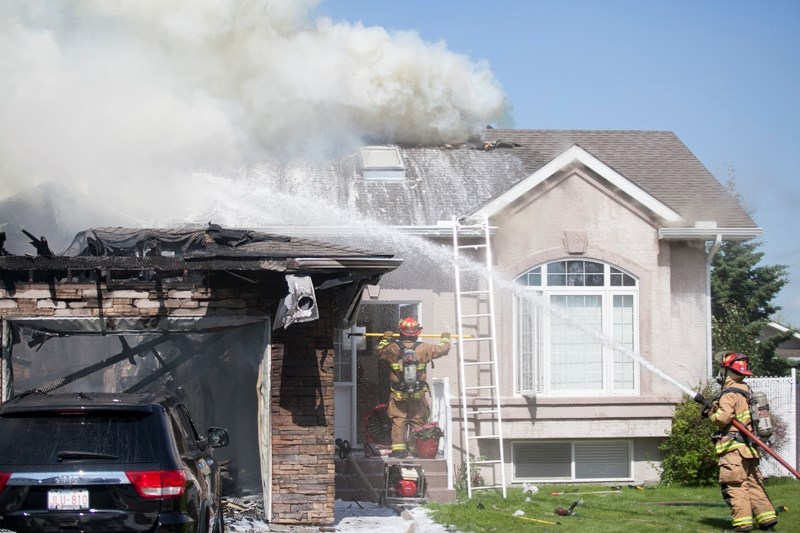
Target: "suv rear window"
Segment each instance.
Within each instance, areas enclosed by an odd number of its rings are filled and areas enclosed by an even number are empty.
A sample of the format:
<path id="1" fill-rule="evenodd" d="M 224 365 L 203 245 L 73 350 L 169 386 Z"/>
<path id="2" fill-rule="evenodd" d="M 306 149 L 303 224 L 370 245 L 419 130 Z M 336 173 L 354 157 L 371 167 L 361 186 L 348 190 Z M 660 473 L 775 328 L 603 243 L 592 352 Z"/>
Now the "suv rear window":
<path id="1" fill-rule="evenodd" d="M 162 431 L 155 416 L 147 412 L 110 410 L 73 414 L 40 412 L 30 413 L 8 413 L 0 418 L 0 434 L 14 437 L 0 439 L 0 463 L 8 465 L 61 464 L 84 460 L 96 464 L 106 460 L 112 463 L 160 463 L 159 447 L 156 438 Z M 83 452 L 106 455 L 105 459 L 82 457 L 79 453 L 67 455 L 63 452 Z"/>

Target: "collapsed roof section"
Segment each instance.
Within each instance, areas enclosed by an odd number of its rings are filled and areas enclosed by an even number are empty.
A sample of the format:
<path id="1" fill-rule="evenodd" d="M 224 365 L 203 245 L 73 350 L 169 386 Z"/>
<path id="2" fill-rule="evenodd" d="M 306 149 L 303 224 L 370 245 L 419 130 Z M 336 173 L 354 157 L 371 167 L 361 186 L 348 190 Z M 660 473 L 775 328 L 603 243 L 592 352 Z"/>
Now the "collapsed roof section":
<path id="1" fill-rule="evenodd" d="M 209 225 L 207 229 L 159 229 L 95 228 L 80 232 L 63 254 L 28 256 L 7 255 L 0 257 L 0 270 L 77 270 L 84 269 L 139 270 L 149 268 L 166 271 L 209 271 L 216 270 L 239 271 L 271 271 L 285 273 L 306 273 L 334 274 L 350 271 L 349 279 L 358 279 L 379 276 L 397 268 L 401 262 L 392 255 L 317 241 Z"/>
<path id="2" fill-rule="evenodd" d="M 80 232 L 62 255 L 51 254 L 45 243 L 31 236 L 37 256 L 0 255 L 0 279 L 8 290 L 18 283 L 97 283 L 103 282 L 109 288 L 230 286 L 232 278 L 263 288 L 273 294 L 287 290 L 276 286 L 280 283 L 288 284 L 288 294 L 280 303 L 273 326 L 287 328 L 292 322 L 307 322 L 319 318 L 314 291 L 333 289 L 334 315 L 338 327 L 345 327 L 353 321 L 363 286 L 377 283 L 383 275 L 397 268 L 403 260 L 372 251 L 310 240 L 210 225 L 205 229 L 157 229 L 95 228 Z M 170 328 L 166 322 L 157 329 Z M 127 325 L 137 329 L 135 321 Z"/>

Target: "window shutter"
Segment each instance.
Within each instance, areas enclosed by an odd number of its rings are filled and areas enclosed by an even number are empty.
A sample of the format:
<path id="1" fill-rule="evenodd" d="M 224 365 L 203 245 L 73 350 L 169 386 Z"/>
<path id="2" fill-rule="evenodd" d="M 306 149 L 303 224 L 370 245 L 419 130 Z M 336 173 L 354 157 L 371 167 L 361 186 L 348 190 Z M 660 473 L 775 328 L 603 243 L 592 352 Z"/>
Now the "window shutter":
<path id="1" fill-rule="evenodd" d="M 564 442 L 550 442 L 546 443 L 514 443 L 514 458 L 515 478 L 550 479 L 571 479 L 571 446 Z"/>
<path id="2" fill-rule="evenodd" d="M 576 479 L 618 479 L 630 477 L 630 461 L 628 441 L 584 441 L 586 442 L 574 442 L 575 452 L 576 471 L 575 473 Z"/>

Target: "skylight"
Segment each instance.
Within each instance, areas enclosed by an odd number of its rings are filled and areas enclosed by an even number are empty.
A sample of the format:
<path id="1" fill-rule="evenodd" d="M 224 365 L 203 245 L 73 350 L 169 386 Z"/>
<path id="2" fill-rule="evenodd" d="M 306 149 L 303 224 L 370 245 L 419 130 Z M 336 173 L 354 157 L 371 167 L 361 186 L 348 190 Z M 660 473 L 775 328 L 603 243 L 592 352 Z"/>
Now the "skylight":
<path id="1" fill-rule="evenodd" d="M 365 179 L 376 180 L 403 180 L 406 176 L 405 168 L 399 148 L 396 146 L 365 146 L 360 149 L 362 174 Z"/>

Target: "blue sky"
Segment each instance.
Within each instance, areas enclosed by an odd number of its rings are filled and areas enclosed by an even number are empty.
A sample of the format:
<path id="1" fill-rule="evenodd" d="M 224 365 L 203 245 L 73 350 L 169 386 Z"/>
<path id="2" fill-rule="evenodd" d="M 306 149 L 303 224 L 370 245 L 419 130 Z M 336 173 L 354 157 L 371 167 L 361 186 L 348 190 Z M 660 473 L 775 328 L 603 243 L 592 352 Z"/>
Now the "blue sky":
<path id="1" fill-rule="evenodd" d="M 787 264 L 791 280 L 777 299 L 784 322 L 800 327 L 800 239 L 795 235 L 800 223 L 800 183 L 793 159 L 800 145 L 800 2 L 794 0 L 748 1 L 628 0 L 596 0 L 463 2 L 328 0 L 321 3 L 315 13 L 342 21 L 417 33 L 427 42 L 443 41 L 451 51 L 488 62 L 512 106 L 510 126 L 523 129 L 633 129 L 673 131 L 723 184 L 734 174 L 738 190 L 763 232 L 760 250 L 765 253 L 762 264 Z"/>

